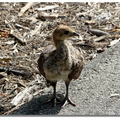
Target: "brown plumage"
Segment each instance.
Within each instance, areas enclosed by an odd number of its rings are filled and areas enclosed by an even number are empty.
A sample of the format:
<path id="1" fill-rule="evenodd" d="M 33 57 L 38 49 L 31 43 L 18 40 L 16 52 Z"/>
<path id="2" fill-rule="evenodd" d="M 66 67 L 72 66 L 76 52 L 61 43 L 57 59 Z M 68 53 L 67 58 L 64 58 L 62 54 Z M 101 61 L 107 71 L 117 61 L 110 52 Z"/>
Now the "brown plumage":
<path id="1" fill-rule="evenodd" d="M 38 60 L 38 66 L 40 73 L 41 76 L 42 74 L 45 78 L 48 84 L 52 85 L 54 89 L 54 91 L 53 98 L 49 101 L 52 101 L 54 106 L 55 106 L 57 101 L 56 92 L 56 84 L 58 80 L 62 80 L 65 82 L 66 88 L 66 95 L 63 101 L 61 102 L 65 103 L 67 102 L 74 106 L 76 105 L 68 98 L 68 90 L 69 84 L 71 80 L 76 79 L 79 77 L 83 67 L 84 61 L 84 60 L 83 56 L 79 50 L 72 46 L 72 44 L 66 39 L 72 37 L 76 36 L 80 36 L 74 30 L 69 27 L 65 25 L 60 25 L 54 30 L 53 35 L 53 39 L 55 46 L 54 48 L 46 50 L 46 52 L 40 54 L 40 56 Z"/>

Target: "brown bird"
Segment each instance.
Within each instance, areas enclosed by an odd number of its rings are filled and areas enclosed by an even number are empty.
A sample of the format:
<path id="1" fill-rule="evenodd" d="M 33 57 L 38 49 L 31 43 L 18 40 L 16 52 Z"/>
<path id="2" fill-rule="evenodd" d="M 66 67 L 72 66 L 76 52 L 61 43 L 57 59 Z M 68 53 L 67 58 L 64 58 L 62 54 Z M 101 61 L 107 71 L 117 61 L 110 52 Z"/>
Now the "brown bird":
<path id="1" fill-rule="evenodd" d="M 64 100 L 61 102 L 65 104 L 68 103 L 74 106 L 76 105 L 69 99 L 68 95 L 68 91 L 69 85 L 71 81 L 78 78 L 83 68 L 84 60 L 84 58 L 82 54 L 77 48 L 73 47 L 73 46 L 69 40 L 67 40 L 68 38 L 76 36 L 79 36 L 79 34 L 74 31 L 74 30 L 69 27 L 61 24 L 57 26 L 57 27 L 54 31 L 52 35 L 55 46 L 54 49 L 50 50 L 50 49 L 46 52 L 40 54 L 40 56 L 38 60 L 38 66 L 40 73 L 41 76 L 42 74 L 45 78 L 48 84 L 52 85 L 54 90 L 53 97 L 50 101 L 53 102 L 53 106 L 56 106 L 57 101 L 56 90 L 56 85 L 57 81 L 62 80 L 65 82 L 66 88 L 66 94 Z"/>

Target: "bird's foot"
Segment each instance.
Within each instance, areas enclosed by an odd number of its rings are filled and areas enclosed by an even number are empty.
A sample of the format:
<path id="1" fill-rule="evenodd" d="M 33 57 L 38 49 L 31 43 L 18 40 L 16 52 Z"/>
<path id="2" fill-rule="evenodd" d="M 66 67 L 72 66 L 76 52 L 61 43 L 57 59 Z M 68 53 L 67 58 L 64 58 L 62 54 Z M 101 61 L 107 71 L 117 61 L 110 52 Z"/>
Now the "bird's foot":
<path id="1" fill-rule="evenodd" d="M 53 97 L 47 101 L 46 104 L 49 103 L 53 103 L 53 107 L 55 107 L 57 103 L 60 103 L 62 101 L 60 99 L 56 97 L 57 98 Z"/>
<path id="2" fill-rule="evenodd" d="M 66 98 L 61 102 L 63 103 L 62 107 L 67 106 L 65 105 L 70 104 L 75 107 L 77 105 L 75 104 L 68 98 L 66 100 Z"/>

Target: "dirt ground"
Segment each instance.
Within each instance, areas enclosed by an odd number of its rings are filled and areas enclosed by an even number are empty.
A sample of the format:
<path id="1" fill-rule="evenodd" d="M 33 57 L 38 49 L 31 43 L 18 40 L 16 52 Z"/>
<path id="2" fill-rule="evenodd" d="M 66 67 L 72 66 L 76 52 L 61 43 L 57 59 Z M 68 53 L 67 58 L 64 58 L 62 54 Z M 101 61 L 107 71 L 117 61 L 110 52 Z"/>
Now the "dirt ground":
<path id="1" fill-rule="evenodd" d="M 71 82 L 69 88 L 69 97 L 76 105 L 76 107 L 71 106 L 73 105 L 67 104 L 67 105 L 63 107 L 62 104 L 57 104 L 57 106 L 56 107 L 52 107 L 52 103 L 50 104 L 51 103 L 46 104 L 45 102 L 52 96 L 52 90 L 49 88 L 43 90 L 47 92 L 45 92 L 41 95 L 37 96 L 30 101 L 21 106 L 20 108 L 10 114 L 10 115 L 14 116 L 27 115 L 46 115 L 48 116 L 53 115 L 55 116 L 62 115 L 71 116 L 69 115 L 82 116 L 92 116 L 90 115 L 99 116 L 116 116 L 120 115 L 120 64 L 120 51 L 119 46 L 120 48 L 120 42 L 117 42 L 119 43 L 115 45 L 110 48 L 101 54 L 91 61 L 86 63 L 82 72 L 81 76 L 76 80 Z M 60 93 L 64 93 L 65 89 L 65 85 L 61 82 L 60 81 L 57 85 L 57 89 L 58 93 L 57 95 L 63 95 Z M 51 94 L 48 95 L 49 91 Z"/>
<path id="2" fill-rule="evenodd" d="M 109 3 L 88 3 L 90 2 L 68 3 L 47 2 L 37 3 L 38 2 L 33 3 L 17 2 L 16 3 L 12 2 L 0 2 L 0 62 L 0 115 L 4 115 L 8 114 L 19 106 L 29 101 L 37 95 L 41 95 L 44 91 L 46 87 L 44 78 L 40 77 L 37 67 L 37 60 L 39 57 L 40 53 L 44 51 L 47 46 L 53 44 L 51 34 L 52 36 L 52 32 L 59 22 L 60 23 L 65 24 L 73 28 L 77 32 L 81 34 L 82 39 L 89 41 L 98 39 L 98 41 L 93 44 L 86 43 L 80 44 L 80 40 L 76 38 L 77 47 L 81 47 L 83 51 L 85 57 L 86 63 L 94 58 L 109 47 L 111 42 L 120 38 L 120 3 L 115 2 Z M 19 92 L 30 89 L 29 94 L 19 94 L 24 96 L 21 98 L 18 96 Z M 13 101 L 16 96 L 20 98 L 17 102 Z M 100 38 L 102 35 L 103 39 Z"/>

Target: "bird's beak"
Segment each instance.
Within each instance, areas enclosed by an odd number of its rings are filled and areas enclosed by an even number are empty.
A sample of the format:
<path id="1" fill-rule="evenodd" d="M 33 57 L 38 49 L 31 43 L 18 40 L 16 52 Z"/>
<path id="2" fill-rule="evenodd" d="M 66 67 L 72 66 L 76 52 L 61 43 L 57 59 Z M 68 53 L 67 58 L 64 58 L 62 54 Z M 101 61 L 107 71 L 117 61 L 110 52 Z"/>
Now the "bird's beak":
<path id="1" fill-rule="evenodd" d="M 78 36 L 79 38 L 79 34 L 75 32 L 73 32 L 71 36 Z"/>

